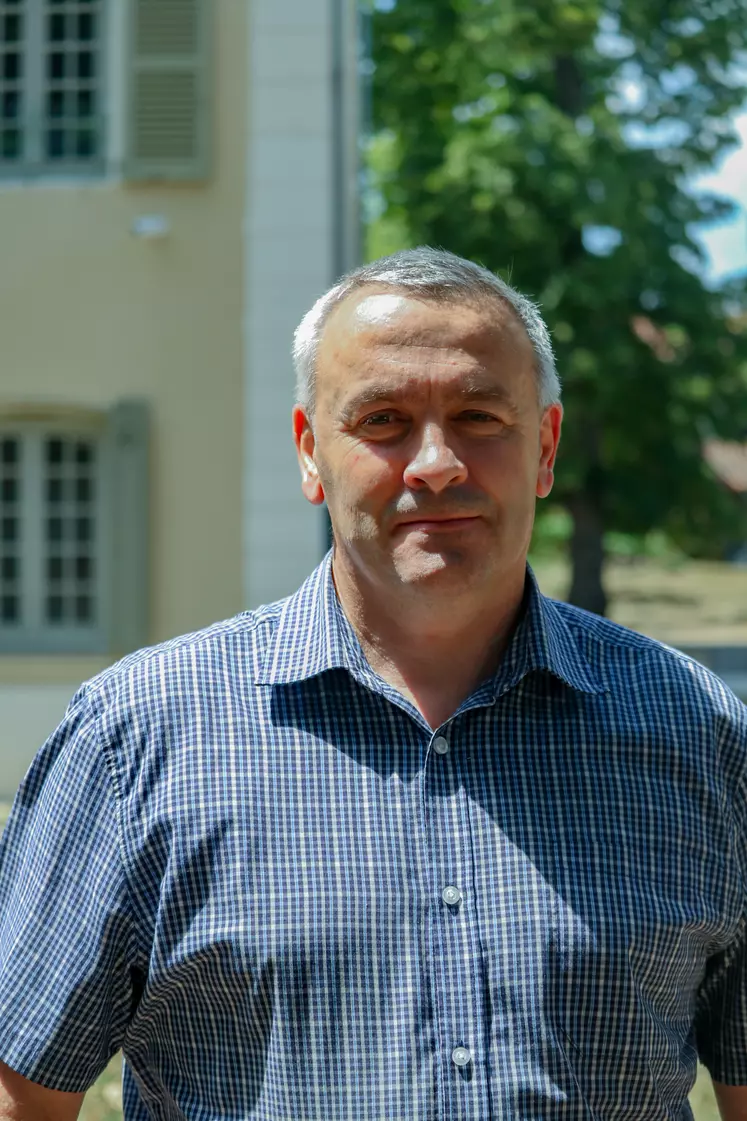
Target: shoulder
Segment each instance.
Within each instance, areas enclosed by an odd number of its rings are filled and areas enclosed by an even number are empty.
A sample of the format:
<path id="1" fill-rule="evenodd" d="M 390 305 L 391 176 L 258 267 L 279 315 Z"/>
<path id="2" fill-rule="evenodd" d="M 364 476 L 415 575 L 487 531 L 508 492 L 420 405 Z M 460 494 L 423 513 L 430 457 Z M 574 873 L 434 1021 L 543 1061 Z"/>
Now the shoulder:
<path id="1" fill-rule="evenodd" d="M 170 705 L 180 698 L 207 697 L 216 690 L 236 689 L 251 690 L 259 673 L 268 645 L 286 601 L 281 600 L 215 623 L 207 627 L 131 653 L 83 684 L 72 703 L 84 701 L 97 713 L 144 709 L 155 712 L 168 700 Z"/>
<path id="2" fill-rule="evenodd" d="M 697 714 L 727 721 L 745 737 L 747 733 L 747 708 L 718 676 L 691 656 L 664 643 L 572 605 L 544 597 L 547 607 L 570 633 L 575 644 L 611 693 L 627 693 L 636 689 L 639 702 L 651 708 L 681 706 L 676 710 L 680 716 Z"/>

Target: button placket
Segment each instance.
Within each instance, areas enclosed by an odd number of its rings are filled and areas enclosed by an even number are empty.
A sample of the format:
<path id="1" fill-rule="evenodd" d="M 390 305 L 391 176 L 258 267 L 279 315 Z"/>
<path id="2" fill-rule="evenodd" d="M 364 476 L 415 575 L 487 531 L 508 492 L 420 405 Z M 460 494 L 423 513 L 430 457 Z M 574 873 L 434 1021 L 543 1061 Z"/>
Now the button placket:
<path id="1" fill-rule="evenodd" d="M 481 1098 L 481 1090 L 475 1078 L 475 1057 L 464 1041 L 475 1025 L 463 997 L 464 984 L 472 984 L 470 965 L 470 917 L 467 910 L 461 881 L 469 876 L 470 837 L 465 828 L 468 820 L 461 804 L 464 794 L 460 780 L 461 754 L 443 730 L 430 741 L 430 765 L 427 770 L 432 798 L 430 809 L 434 816 L 433 828 L 429 831 L 435 879 L 431 884 L 438 903 L 432 914 L 437 958 L 446 963 L 450 980 L 444 987 L 443 973 L 434 986 L 439 1019 L 443 1016 L 439 1042 L 442 1060 L 451 1072 L 443 1082 L 444 1107 L 447 1111 L 456 1103 L 477 1105 Z"/>

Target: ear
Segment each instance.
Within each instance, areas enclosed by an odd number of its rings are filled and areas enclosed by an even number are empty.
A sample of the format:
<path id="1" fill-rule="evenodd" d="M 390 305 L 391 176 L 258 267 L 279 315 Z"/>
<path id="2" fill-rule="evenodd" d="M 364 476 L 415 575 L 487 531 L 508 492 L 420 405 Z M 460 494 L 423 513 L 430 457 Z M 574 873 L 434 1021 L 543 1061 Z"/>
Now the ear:
<path id="1" fill-rule="evenodd" d="M 324 502 L 324 493 L 314 457 L 315 449 L 315 439 L 311 422 L 306 411 L 302 406 L 296 405 L 292 412 L 293 433 L 302 480 L 302 491 L 307 500 L 316 506 Z"/>
<path id="2" fill-rule="evenodd" d="M 550 494 L 554 481 L 554 465 L 557 453 L 560 436 L 563 412 L 561 404 L 553 404 L 546 409 L 541 420 L 540 437 L 540 457 L 536 488 L 536 495 L 540 498 L 545 498 Z"/>

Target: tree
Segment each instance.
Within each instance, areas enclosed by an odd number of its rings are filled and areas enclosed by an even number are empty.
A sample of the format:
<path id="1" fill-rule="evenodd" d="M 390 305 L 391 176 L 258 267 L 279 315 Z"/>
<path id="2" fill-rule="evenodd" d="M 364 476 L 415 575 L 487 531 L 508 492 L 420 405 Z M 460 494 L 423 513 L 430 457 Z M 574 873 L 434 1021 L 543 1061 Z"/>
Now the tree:
<path id="1" fill-rule="evenodd" d="M 712 196 L 695 197 L 686 184 L 736 141 L 729 117 L 746 97 L 737 67 L 747 47 L 747 0 L 463 0 L 394 0 L 372 15 L 373 121 L 370 167 L 383 209 L 372 230 L 377 250 L 424 243 L 441 246 L 487 265 L 540 303 L 553 337 L 564 388 L 565 426 L 555 494 L 573 516 L 571 601 L 604 614 L 606 600 L 602 581 L 605 530 L 639 533 L 662 527 L 690 548 L 716 548 L 734 528 L 738 506 L 710 473 L 700 450 L 707 435 L 742 438 L 747 434 L 747 332 L 744 328 L 745 285 L 734 282 L 712 292 L 697 275 L 703 254 L 692 235 L 692 224 L 728 215 L 732 205 Z"/>

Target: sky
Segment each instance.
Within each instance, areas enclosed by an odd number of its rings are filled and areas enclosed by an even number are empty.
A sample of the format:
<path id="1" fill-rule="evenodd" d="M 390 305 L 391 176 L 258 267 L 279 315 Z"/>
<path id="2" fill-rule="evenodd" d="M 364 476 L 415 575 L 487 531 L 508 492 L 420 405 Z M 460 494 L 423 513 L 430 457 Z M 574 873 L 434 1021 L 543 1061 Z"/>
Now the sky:
<path id="1" fill-rule="evenodd" d="M 740 209 L 730 221 L 697 231 L 696 236 L 706 250 L 710 259 L 710 266 L 706 273 L 706 279 L 713 283 L 728 277 L 747 273 L 747 110 L 736 118 L 735 124 L 741 139 L 741 146 L 727 155 L 716 169 L 696 180 L 694 187 L 709 190 L 734 200 Z"/>

